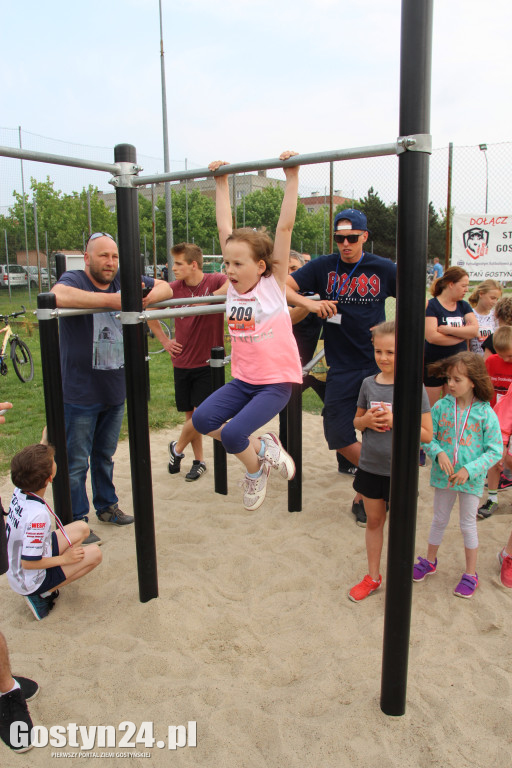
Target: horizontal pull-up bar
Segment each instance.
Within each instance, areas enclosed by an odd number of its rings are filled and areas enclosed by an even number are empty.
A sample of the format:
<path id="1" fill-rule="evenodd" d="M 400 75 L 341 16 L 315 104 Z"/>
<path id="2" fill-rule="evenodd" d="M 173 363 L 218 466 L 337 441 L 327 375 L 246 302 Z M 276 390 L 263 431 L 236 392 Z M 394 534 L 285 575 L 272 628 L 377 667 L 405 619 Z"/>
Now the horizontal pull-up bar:
<path id="1" fill-rule="evenodd" d="M 23 149 L 0 146 L 0 156 L 11 157 L 11 158 L 29 160 L 82 168 L 101 171 L 105 171 L 117 175 L 122 171 L 118 164 L 82 159 Z"/>
<path id="2" fill-rule="evenodd" d="M 188 179 L 211 177 L 228 174 L 241 173 L 302 165 L 332 162 L 337 161 L 391 155 L 396 155 L 404 151 L 403 145 L 395 141 L 394 143 L 306 154 L 300 154 L 285 161 L 275 158 L 258 161 L 251 161 L 240 163 L 231 163 L 221 167 L 214 173 L 207 168 L 185 171 L 144 176 L 139 176 L 133 179 L 133 185 L 139 186 L 168 181 L 180 181 Z"/>

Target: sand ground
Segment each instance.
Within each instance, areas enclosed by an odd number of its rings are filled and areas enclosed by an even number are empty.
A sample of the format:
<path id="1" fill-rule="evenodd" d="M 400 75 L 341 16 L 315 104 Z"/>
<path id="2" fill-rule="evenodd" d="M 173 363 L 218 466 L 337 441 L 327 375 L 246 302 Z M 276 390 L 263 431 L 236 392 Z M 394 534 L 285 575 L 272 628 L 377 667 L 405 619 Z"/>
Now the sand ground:
<path id="1" fill-rule="evenodd" d="M 243 511 L 238 481 L 243 475 L 236 459 L 228 459 L 230 493 L 225 497 L 214 494 L 211 440 L 205 445 L 209 472 L 195 484 L 167 473 L 167 444 L 179 431 L 158 432 L 152 436 L 153 483 L 160 597 L 145 604 L 139 602 L 133 525 L 123 529 L 95 522 L 94 528 L 102 537 L 103 562 L 97 570 L 79 582 L 64 588 L 54 610 L 46 620 L 37 623 L 22 598 L 10 591 L 5 576 L 0 577 L 3 598 L 0 627 L 8 639 L 13 671 L 39 680 L 41 693 L 29 706 L 35 723 L 46 725 L 108 725 L 154 723 L 154 739 L 168 741 L 168 727 L 196 722 L 198 744 L 173 750 L 137 744 L 137 750 L 119 747 L 115 748 L 94 748 L 95 753 L 149 752 L 150 757 L 114 757 L 116 764 L 216 768 L 385 768 L 487 766 L 509 768 L 511 755 L 511 678 L 510 623 L 512 592 L 501 586 L 496 556 L 510 533 L 512 490 L 501 493 L 497 515 L 480 523 L 479 588 L 472 601 L 459 599 L 451 594 L 464 568 L 463 547 L 456 514 L 452 518 L 440 551 L 438 574 L 414 586 L 406 714 L 395 718 L 384 715 L 379 707 L 385 586 L 360 605 L 347 600 L 347 591 L 366 574 L 364 530 L 355 525 L 350 509 L 351 478 L 337 474 L 334 456 L 326 449 L 320 417 L 304 414 L 305 442 L 303 512 L 287 513 L 287 483 L 272 475 L 265 505 L 254 514 Z M 428 468 L 421 469 L 416 552 L 424 555 L 431 518 L 432 495 Z M 17 756 L 1 745 L 1 766 L 49 766 L 57 753 L 80 751 L 76 748 L 45 747 Z M 132 512 L 128 443 L 121 443 L 116 454 L 115 481 L 123 510 Z M 5 503 L 13 491 L 8 478 L 2 479 L 0 490 Z"/>

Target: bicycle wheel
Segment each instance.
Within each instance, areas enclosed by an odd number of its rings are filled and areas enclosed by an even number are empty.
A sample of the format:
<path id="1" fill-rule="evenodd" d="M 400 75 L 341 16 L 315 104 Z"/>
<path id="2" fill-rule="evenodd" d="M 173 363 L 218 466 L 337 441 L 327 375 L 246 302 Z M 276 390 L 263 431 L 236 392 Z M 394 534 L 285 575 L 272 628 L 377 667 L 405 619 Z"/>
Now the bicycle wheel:
<path id="1" fill-rule="evenodd" d="M 14 369 L 19 379 L 23 382 L 29 382 L 33 379 L 34 369 L 33 360 L 28 346 L 21 340 L 16 338 L 11 343 L 11 358 Z"/>
<path id="2" fill-rule="evenodd" d="M 150 329 L 148 327 L 148 352 L 150 356 L 152 355 L 159 354 L 164 351 L 160 341 L 156 338 Z M 171 339 L 172 337 L 171 331 L 168 325 L 160 319 L 159 324 L 167 339 Z"/>

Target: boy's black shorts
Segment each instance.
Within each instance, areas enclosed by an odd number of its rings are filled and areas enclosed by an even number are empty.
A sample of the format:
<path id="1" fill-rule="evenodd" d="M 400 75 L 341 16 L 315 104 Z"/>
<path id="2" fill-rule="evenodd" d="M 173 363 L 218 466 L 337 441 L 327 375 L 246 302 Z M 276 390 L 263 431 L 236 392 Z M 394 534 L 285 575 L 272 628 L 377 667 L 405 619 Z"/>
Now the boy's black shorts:
<path id="1" fill-rule="evenodd" d="M 197 407 L 212 394 L 211 371 L 209 366 L 199 368 L 187 369 L 174 368 L 175 398 L 177 410 L 183 412 L 192 411 Z"/>
<path id="2" fill-rule="evenodd" d="M 65 574 L 60 565 L 57 565 L 47 569 L 45 577 L 42 583 L 39 587 L 33 594 L 41 594 L 53 589 L 66 580 Z M 52 533 L 52 557 L 57 557 L 59 553 L 58 539 L 55 530 Z"/>
<path id="3" fill-rule="evenodd" d="M 358 468 L 354 477 L 353 486 L 354 490 L 363 496 L 372 499 L 382 499 L 387 502 L 389 501 L 390 489 L 390 476 L 385 476 L 377 475 Z"/>

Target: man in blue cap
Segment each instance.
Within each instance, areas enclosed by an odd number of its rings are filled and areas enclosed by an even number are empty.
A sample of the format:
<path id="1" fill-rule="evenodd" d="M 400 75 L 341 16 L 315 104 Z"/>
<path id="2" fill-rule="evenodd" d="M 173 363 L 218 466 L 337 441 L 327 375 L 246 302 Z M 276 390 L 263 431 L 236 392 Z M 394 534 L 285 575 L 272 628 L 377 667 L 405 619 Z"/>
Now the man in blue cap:
<path id="1" fill-rule="evenodd" d="M 339 252 L 317 258 L 287 277 L 287 298 L 289 304 L 306 308 L 324 319 L 323 337 L 328 370 L 323 415 L 325 436 L 330 449 L 335 450 L 354 465 L 358 465 L 361 446 L 357 439 L 353 424 L 359 392 L 363 379 L 377 372 L 370 329 L 385 320 L 385 301 L 388 296 L 396 296 L 396 266 L 392 261 L 364 251 L 364 244 L 368 239 L 369 233 L 365 213 L 354 209 L 346 209 L 336 215 L 334 223 L 334 240 Z M 366 515 L 361 497 L 357 493 L 352 508 L 358 525 L 366 527 Z M 298 293 L 311 292 L 320 294 L 320 301 L 314 301 Z"/>

